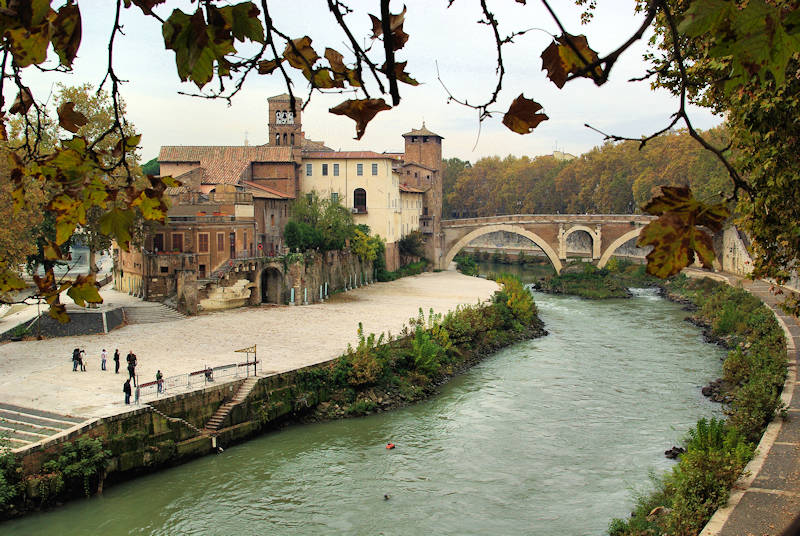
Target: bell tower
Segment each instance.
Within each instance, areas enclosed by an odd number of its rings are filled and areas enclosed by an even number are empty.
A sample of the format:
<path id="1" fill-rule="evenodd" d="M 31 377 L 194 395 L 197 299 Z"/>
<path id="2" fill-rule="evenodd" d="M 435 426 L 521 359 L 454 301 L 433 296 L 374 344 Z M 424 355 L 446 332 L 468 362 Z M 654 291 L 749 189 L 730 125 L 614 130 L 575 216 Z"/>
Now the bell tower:
<path id="1" fill-rule="evenodd" d="M 302 129 L 301 115 L 302 99 L 295 97 L 295 110 L 291 108 L 290 96 L 286 93 L 269 98 L 268 102 L 269 115 L 268 120 L 268 146 L 276 146 L 301 147 L 303 134 Z"/>

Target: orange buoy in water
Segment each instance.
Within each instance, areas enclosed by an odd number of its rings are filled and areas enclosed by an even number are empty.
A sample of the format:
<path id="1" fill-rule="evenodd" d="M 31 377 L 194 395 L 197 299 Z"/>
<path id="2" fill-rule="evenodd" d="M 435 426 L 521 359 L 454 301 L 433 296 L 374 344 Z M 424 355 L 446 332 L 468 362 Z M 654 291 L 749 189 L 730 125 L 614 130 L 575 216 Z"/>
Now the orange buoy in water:
<path id="1" fill-rule="evenodd" d="M 387 443 L 386 448 L 387 449 L 393 449 L 395 448 L 395 444 L 391 443 Z"/>

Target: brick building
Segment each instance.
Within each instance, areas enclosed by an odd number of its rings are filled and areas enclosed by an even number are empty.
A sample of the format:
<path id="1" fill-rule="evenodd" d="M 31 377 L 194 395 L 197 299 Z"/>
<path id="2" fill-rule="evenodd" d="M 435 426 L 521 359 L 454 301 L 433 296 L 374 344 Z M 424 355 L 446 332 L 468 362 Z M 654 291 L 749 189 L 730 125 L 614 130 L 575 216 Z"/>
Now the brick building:
<path id="1" fill-rule="evenodd" d="M 201 281 L 222 273 L 231 260 L 283 254 L 285 250 L 282 233 L 289 216 L 291 200 L 311 191 L 339 201 L 352 212 L 356 223 L 363 223 L 387 242 L 387 268 L 394 271 L 399 265 L 398 240 L 418 228 L 425 235 L 427 256 L 435 262 L 441 254 L 440 222 L 442 202 L 442 137 L 423 127 L 402 135 L 405 141 L 404 153 L 380 153 L 369 151 L 334 151 L 321 142 L 306 139 L 301 120 L 301 100 L 297 98 L 296 109 L 292 111 L 289 95 L 283 94 L 268 99 L 268 143 L 256 146 L 163 146 L 159 154 L 160 173 L 177 178 L 183 186 L 167 189 L 172 202 L 166 225 L 150 229 L 141 251 L 117 252 L 116 288 L 152 299 L 160 299 L 174 293 L 180 271 L 193 270 Z"/>

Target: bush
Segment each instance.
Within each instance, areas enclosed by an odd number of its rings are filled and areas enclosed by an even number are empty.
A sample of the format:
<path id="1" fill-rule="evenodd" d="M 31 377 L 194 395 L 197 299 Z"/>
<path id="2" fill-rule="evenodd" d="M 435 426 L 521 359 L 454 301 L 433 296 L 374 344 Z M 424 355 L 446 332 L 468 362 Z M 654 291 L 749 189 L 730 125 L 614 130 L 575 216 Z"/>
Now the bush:
<path id="1" fill-rule="evenodd" d="M 43 464 L 43 471 L 63 476 L 66 493 L 75 492 L 79 490 L 84 492 L 86 496 L 90 496 L 90 484 L 97 480 L 99 473 L 105 468 L 106 460 L 112 452 L 102 449 L 102 442 L 98 439 L 82 437 L 75 441 L 65 445 L 58 457 Z"/>

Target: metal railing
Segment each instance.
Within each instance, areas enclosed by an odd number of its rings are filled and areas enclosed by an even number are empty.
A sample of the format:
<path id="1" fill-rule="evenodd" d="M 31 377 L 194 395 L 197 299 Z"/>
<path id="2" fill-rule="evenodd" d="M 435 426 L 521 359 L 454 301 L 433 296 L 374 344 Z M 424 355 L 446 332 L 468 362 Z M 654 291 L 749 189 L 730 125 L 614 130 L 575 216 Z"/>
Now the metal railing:
<path id="1" fill-rule="evenodd" d="M 231 363 L 214 367 L 210 367 L 192 372 L 166 377 L 159 381 L 157 380 L 138 384 L 134 393 L 134 399 L 137 404 L 144 398 L 157 398 L 163 396 L 170 396 L 178 392 L 184 392 L 201 388 L 220 381 L 224 382 L 259 374 L 261 370 L 261 360 Z"/>

